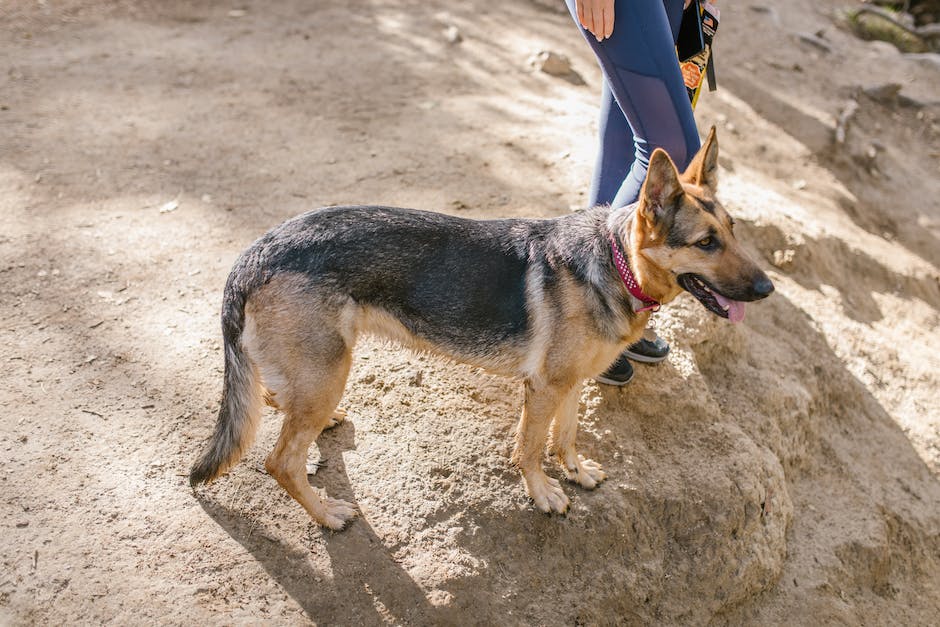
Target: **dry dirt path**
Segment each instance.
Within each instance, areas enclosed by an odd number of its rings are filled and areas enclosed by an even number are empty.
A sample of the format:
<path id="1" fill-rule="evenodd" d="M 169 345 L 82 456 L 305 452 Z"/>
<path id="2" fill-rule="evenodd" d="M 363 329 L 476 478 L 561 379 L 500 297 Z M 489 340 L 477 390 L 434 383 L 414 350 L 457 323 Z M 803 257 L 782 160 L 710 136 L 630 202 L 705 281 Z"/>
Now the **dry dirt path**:
<path id="1" fill-rule="evenodd" d="M 940 333 L 939 66 L 857 40 L 833 25 L 837 3 L 799 0 L 766 8 L 728 2 L 719 37 L 720 91 L 702 97 L 699 126 L 719 125 L 723 195 L 744 239 L 772 273 L 778 292 L 736 328 L 709 317 L 688 297 L 661 314 L 659 325 L 675 348 L 667 364 L 638 370 L 636 382 L 621 391 L 588 384 L 583 393 L 581 447 L 604 464 L 611 479 L 594 493 L 567 487 L 573 507 L 567 518 L 541 516 L 529 503 L 507 458 L 521 395 L 516 383 L 368 341 L 360 346 L 345 402 L 351 419 L 322 438 L 323 468 L 312 481 L 359 506 L 363 516 L 342 534 L 323 533 L 260 469 L 279 424 L 270 413 L 249 456 L 219 483 L 193 494 L 184 476 L 212 427 L 222 380 L 218 310 L 224 277 L 237 254 L 265 229 L 305 209 L 336 203 L 392 204 L 482 217 L 559 215 L 583 204 L 593 153 L 598 73 L 569 19 L 549 2 L 432 1 L 116 2 L 2 0 L 0 15 L 0 491 L 0 623 L 572 624 L 581 623 L 930 624 L 940 613 Z M 897 80 L 917 107 L 861 97 L 845 147 L 832 148 L 834 122 L 855 89 Z M 532 72 L 525 59 L 540 47 L 569 55 L 584 85 Z M 443 31 L 457 26 L 463 41 L 449 43 Z"/>

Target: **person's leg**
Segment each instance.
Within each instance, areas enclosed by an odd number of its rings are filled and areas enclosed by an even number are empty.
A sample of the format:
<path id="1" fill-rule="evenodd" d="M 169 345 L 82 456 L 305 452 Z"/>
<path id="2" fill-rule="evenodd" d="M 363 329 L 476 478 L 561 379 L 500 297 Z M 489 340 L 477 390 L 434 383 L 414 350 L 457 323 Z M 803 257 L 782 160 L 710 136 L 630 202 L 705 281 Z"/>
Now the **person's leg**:
<path id="1" fill-rule="evenodd" d="M 598 159 L 592 186 L 592 202 L 611 202 L 615 207 L 633 203 L 638 196 L 652 152 L 658 147 L 665 149 L 680 168 L 684 168 L 699 147 L 698 133 L 675 53 L 674 42 L 682 10 L 682 0 L 647 1 L 619 0 L 615 3 L 615 24 L 612 36 L 601 42 L 578 25 L 599 60 L 605 80 L 605 92 L 602 99 L 601 136 Z M 569 8 L 577 23 L 574 0 L 567 0 Z M 610 191 L 617 183 L 620 187 L 614 197 L 610 199 Z M 615 101 L 618 106 L 613 108 L 610 101 Z M 617 108 L 624 116 L 619 118 Z"/>
<path id="2" fill-rule="evenodd" d="M 613 203 L 634 162 L 635 152 L 633 133 L 627 120 L 615 99 L 605 77 L 603 81 L 598 122 L 598 149 L 589 196 L 589 207 Z"/>

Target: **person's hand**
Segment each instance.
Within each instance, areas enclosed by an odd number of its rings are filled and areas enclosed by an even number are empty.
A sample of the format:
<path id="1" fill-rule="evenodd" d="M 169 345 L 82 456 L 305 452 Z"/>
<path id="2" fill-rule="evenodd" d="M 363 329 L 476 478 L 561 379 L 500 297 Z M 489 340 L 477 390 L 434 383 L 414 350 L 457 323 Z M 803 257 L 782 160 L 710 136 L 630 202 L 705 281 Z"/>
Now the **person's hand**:
<path id="1" fill-rule="evenodd" d="M 576 5 L 579 22 L 585 29 L 592 33 L 599 42 L 611 36 L 614 26 L 614 0 L 576 0 Z"/>

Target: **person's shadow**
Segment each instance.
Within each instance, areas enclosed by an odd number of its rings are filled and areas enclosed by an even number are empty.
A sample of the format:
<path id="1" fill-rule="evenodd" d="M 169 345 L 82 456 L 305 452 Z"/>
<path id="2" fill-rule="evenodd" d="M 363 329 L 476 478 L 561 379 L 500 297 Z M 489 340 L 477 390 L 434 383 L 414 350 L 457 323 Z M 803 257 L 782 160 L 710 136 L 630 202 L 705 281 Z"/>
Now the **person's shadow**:
<path id="1" fill-rule="evenodd" d="M 332 567 L 332 580 L 324 579 L 309 563 L 309 550 L 292 548 L 277 538 L 275 533 L 259 529 L 241 513 L 201 494 L 198 499 L 205 512 L 249 552 L 265 570 L 299 604 L 310 619 L 327 624 L 338 621 L 348 624 L 410 624 L 434 615 L 435 609 L 428 601 L 423 591 L 394 559 L 365 519 L 357 516 L 342 533 L 323 532 Z M 323 433 L 317 442 L 323 459 L 327 461 L 317 475 L 329 488 L 330 496 L 354 502 L 354 495 L 342 456 L 343 451 L 355 450 L 355 427 L 347 421 Z"/>

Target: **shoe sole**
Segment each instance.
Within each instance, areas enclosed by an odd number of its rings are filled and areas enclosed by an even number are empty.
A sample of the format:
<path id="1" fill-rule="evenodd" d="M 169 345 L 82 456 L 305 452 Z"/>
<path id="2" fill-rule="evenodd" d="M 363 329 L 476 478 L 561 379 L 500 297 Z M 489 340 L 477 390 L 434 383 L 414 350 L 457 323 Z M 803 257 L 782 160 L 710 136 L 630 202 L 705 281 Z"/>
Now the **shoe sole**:
<path id="1" fill-rule="evenodd" d="M 622 354 L 629 358 L 632 361 L 644 363 L 658 363 L 664 361 L 668 356 L 668 351 L 665 355 L 659 356 L 649 356 L 633 352 L 629 350 L 625 350 Z"/>
<path id="2" fill-rule="evenodd" d="M 633 375 L 628 379 L 623 381 L 611 379 L 607 378 L 602 375 L 597 376 L 593 379 L 599 383 L 614 386 L 623 386 L 629 383 L 633 379 Z"/>

